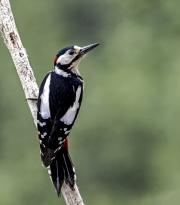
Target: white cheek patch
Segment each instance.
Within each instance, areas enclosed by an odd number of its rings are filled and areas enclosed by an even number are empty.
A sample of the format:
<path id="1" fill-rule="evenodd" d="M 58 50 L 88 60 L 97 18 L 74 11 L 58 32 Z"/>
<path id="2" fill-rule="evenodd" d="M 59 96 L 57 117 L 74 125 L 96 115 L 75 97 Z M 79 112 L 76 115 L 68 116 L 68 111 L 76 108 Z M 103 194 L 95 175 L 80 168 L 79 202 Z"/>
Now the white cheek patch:
<path id="1" fill-rule="evenodd" d="M 71 125 L 73 122 L 76 115 L 77 111 L 79 107 L 79 100 L 81 93 L 81 86 L 79 86 L 76 92 L 76 98 L 74 103 L 72 107 L 71 106 L 65 114 L 60 120 L 66 124 L 67 125 Z"/>
<path id="2" fill-rule="evenodd" d="M 68 52 L 69 51 L 66 52 L 58 58 L 56 63 L 60 63 L 62 65 L 66 65 L 71 63 L 72 61 L 76 56 L 72 55 L 69 55 Z"/>
<path id="3" fill-rule="evenodd" d="M 49 74 L 48 78 L 47 78 L 45 83 L 43 92 L 41 96 L 40 95 L 41 100 L 40 111 L 40 113 L 43 119 L 47 119 L 50 118 L 50 113 L 49 102 L 48 98 L 49 100 L 49 90 L 51 78 L 51 74 Z"/>

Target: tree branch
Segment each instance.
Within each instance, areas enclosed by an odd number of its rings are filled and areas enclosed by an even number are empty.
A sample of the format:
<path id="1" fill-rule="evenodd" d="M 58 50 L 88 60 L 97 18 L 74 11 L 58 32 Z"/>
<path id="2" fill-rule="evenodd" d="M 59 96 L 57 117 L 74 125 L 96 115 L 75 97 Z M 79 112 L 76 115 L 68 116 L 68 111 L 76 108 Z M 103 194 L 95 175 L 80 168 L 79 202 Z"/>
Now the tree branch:
<path id="1" fill-rule="evenodd" d="M 29 62 L 25 48 L 23 46 L 19 36 L 11 9 L 10 5 L 9 0 L 0 0 L 0 30 L 4 39 L 4 41 L 9 50 L 16 68 L 21 83 L 24 91 L 25 93 L 26 99 L 37 99 L 39 89 L 35 79 L 34 74 Z M 65 200 L 66 204 L 67 205 L 84 205 L 83 201 L 81 197 L 76 184 L 75 185 L 74 190 L 71 190 L 69 186 L 64 183 L 61 190 Z M 37 109 L 36 100 L 27 100 L 35 125 L 36 127 L 36 123 Z"/>

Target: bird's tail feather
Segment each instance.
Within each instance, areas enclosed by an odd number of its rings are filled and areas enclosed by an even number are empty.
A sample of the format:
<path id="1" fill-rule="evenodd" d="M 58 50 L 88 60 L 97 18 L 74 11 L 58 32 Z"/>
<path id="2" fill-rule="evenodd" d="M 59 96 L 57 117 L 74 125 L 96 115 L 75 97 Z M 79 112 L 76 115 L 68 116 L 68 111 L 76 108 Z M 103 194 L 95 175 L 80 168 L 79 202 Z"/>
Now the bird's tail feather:
<path id="1" fill-rule="evenodd" d="M 72 190 L 73 189 L 74 189 L 75 180 L 76 180 L 75 170 L 69 154 L 67 149 L 64 147 L 62 147 L 59 151 L 57 155 L 48 168 L 48 172 L 52 181 L 53 184 L 59 197 L 61 190 L 61 188 L 64 182 L 70 186 Z"/>

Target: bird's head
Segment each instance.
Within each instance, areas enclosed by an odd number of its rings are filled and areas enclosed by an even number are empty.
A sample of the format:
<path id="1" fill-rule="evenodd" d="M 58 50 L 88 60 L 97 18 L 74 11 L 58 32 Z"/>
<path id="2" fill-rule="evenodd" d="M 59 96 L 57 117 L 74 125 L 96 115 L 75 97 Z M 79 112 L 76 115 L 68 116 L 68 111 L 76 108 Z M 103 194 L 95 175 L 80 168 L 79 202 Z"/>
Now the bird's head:
<path id="1" fill-rule="evenodd" d="M 62 49 L 58 52 L 54 60 L 55 71 L 58 73 L 60 69 L 61 70 L 68 72 L 68 73 L 71 72 L 79 74 L 78 69 L 78 65 L 80 61 L 86 54 L 88 52 L 99 45 L 99 43 L 95 43 L 87 46 L 82 47 L 74 46 L 69 46 Z"/>

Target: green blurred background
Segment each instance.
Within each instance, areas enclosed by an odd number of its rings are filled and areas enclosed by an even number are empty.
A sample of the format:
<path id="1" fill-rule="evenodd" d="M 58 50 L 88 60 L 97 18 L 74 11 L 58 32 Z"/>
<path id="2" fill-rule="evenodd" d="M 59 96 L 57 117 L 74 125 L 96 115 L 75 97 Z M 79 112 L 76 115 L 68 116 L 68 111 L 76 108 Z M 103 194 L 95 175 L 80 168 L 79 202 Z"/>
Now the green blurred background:
<path id="1" fill-rule="evenodd" d="M 77 178 L 77 184 L 86 205 L 179 205 L 180 197 L 180 14 L 179 10 L 180 4 L 179 0 L 105 0 L 77 1 L 63 0 L 11 0 L 12 9 L 23 44 L 26 49 L 39 85 L 47 71 L 53 70 L 53 60 L 58 50 L 68 45 L 84 46 L 91 43 L 100 42 L 100 46 L 94 50 L 81 62 L 79 69 L 85 81 L 85 89 L 82 107 L 70 137 L 70 152 L 76 168 Z M 0 107 L 0 205 L 35 205 L 64 204 L 63 197 L 58 199 L 45 169 L 41 166 L 38 143 L 36 139 L 36 130 L 11 58 L 2 38 L 0 42 L 0 90 L 1 94 Z"/>

